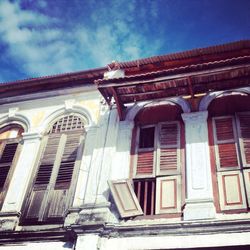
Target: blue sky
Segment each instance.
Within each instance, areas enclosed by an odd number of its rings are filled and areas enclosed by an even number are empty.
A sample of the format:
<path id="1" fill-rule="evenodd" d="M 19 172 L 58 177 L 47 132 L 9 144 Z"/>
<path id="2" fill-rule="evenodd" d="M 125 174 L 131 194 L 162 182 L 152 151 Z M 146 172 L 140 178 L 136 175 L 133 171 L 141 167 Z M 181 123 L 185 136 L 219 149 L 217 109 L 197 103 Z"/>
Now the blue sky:
<path id="1" fill-rule="evenodd" d="M 204 47 L 244 39 L 250 39 L 250 0 L 0 0 L 0 82 L 76 71 L 105 66 L 113 60 L 122 61 L 132 60 L 140 58 L 186 50 L 198 47 Z"/>

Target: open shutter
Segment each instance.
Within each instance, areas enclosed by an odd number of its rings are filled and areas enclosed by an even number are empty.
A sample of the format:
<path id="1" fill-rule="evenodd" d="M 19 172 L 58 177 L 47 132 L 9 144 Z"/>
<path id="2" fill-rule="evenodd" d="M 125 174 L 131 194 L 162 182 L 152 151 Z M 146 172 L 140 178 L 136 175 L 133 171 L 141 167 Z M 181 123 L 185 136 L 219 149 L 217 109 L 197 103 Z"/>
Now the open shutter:
<path id="1" fill-rule="evenodd" d="M 142 215 L 143 213 L 138 201 L 131 184 L 130 180 L 119 180 L 115 181 L 109 181 L 108 183 L 113 197 L 116 205 L 122 219 L 123 218 L 135 216 Z"/>
<path id="2" fill-rule="evenodd" d="M 61 134 L 51 134 L 47 138 L 46 137 L 47 141 L 45 149 L 43 153 L 35 180 L 34 184 L 28 203 L 26 210 L 26 218 L 29 219 L 41 220 L 43 212 L 47 202 L 48 189 L 49 189 L 48 185 L 49 185 L 57 152 L 57 149 L 61 138 Z"/>
<path id="3" fill-rule="evenodd" d="M 81 146 L 79 142 L 83 141 L 83 130 L 79 130 L 73 131 L 65 134 L 67 134 L 66 144 L 65 144 L 63 153 L 61 159 L 60 164 L 55 182 L 55 186 L 50 191 L 49 197 L 49 201 L 48 218 L 55 218 L 62 217 L 67 209 L 69 205 L 69 201 L 74 194 L 70 195 L 70 191 L 72 191 L 71 185 L 75 167 L 79 163 L 76 158 L 80 158 L 79 152 L 79 148 L 83 146 L 83 142 Z"/>
<path id="4" fill-rule="evenodd" d="M 176 213 L 181 212 L 181 176 L 169 176 L 165 177 L 157 177 L 156 180 L 156 214 L 172 213 Z"/>
<path id="5" fill-rule="evenodd" d="M 217 169 L 220 170 L 226 170 L 235 169 L 239 168 L 239 163 L 237 149 L 236 137 L 235 135 L 236 131 L 235 127 L 234 118 L 231 116 L 227 116 L 223 117 L 217 117 L 213 119 L 213 123 L 214 135 L 215 143 L 216 161 Z"/>
<path id="6" fill-rule="evenodd" d="M 240 209 L 246 208 L 245 193 L 243 185 L 243 180 L 241 172 L 238 170 L 234 171 L 219 172 L 217 173 L 218 181 L 220 204 L 221 210 L 225 210 Z"/>
<path id="7" fill-rule="evenodd" d="M 239 137 L 241 153 L 243 165 L 243 167 L 250 167 L 250 112 L 246 112 L 244 113 L 239 113 L 237 114 L 238 120 L 238 125 Z"/>
<path id="8" fill-rule="evenodd" d="M 244 169 L 243 171 L 245 184 L 246 188 L 247 197 L 248 201 L 248 206 L 250 209 L 250 169 Z"/>
<path id="9" fill-rule="evenodd" d="M 179 122 L 170 122 L 166 123 L 160 123 L 159 126 L 158 140 L 157 159 L 157 175 L 169 175 L 176 174 L 180 173 L 180 167 L 181 163 L 180 158 L 180 127 Z"/>
<path id="10" fill-rule="evenodd" d="M 134 175 L 138 178 L 152 177 L 154 176 L 155 162 L 155 126 L 145 126 L 138 129 L 137 142 L 137 159 L 135 169 L 135 173 Z"/>

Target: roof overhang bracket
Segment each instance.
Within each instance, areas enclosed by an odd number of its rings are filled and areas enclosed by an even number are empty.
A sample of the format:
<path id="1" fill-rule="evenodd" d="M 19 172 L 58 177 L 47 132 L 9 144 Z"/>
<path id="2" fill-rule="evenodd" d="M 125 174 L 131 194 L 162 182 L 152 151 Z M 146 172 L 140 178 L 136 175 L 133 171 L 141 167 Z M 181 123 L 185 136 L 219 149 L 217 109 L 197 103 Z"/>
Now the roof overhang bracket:
<path id="1" fill-rule="evenodd" d="M 124 120 L 124 115 L 125 107 L 120 98 L 119 95 L 118 95 L 115 87 L 111 87 L 111 90 L 116 104 L 118 113 L 120 120 Z"/>

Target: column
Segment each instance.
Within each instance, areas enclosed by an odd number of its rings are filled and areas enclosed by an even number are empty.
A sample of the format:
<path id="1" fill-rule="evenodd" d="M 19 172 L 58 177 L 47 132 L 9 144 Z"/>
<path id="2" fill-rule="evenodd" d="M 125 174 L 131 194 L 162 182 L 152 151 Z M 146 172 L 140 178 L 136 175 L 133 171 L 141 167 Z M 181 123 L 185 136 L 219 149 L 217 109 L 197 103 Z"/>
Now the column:
<path id="1" fill-rule="evenodd" d="M 13 229 L 18 219 L 25 196 L 28 185 L 30 183 L 35 163 L 39 152 L 41 135 L 39 133 L 35 133 L 23 133 L 23 144 L 13 175 L 5 198 L 2 209 L 1 213 L 5 218 L 8 222 L 8 227 Z"/>
<path id="2" fill-rule="evenodd" d="M 111 175 L 110 176 L 111 180 L 124 179 L 129 178 L 130 164 L 130 155 L 131 147 L 132 131 L 134 126 L 134 122 L 132 121 L 121 121 L 119 124 L 119 128 L 116 146 L 117 144 L 115 157 L 113 158 Z"/>
<path id="3" fill-rule="evenodd" d="M 184 220 L 206 219 L 215 218 L 215 209 L 213 201 L 212 182 L 211 176 L 210 157 L 209 152 L 208 139 L 207 118 L 208 114 L 206 110 L 205 112 L 183 113 L 182 117 L 185 123 L 186 152 L 186 195 L 187 193 L 186 205 L 184 209 Z"/>
<path id="4" fill-rule="evenodd" d="M 78 207 L 82 205 L 86 192 L 90 169 L 92 156 L 94 148 L 95 148 L 96 136 L 97 131 L 98 127 L 97 126 L 93 126 L 93 127 L 86 128 L 86 138 L 84 144 L 84 150 L 83 154 L 77 182 L 76 190 L 73 203 L 73 207 Z"/>
<path id="5" fill-rule="evenodd" d="M 110 216 L 110 209 L 109 211 L 110 203 L 108 200 L 109 193 L 108 190 L 108 181 L 110 174 L 112 164 L 112 160 L 115 154 L 116 143 L 118 126 L 118 117 L 116 109 L 112 109 L 105 114 L 105 118 L 97 129 L 96 134 L 95 141 L 89 143 L 94 143 L 94 147 L 89 167 L 86 173 L 87 174 L 86 183 L 85 182 L 86 188 L 83 200 L 83 205 L 81 205 L 78 222 L 83 223 L 89 220 L 95 221 L 95 223 L 102 221 L 107 221 Z M 85 147 L 89 147 L 86 144 Z"/>

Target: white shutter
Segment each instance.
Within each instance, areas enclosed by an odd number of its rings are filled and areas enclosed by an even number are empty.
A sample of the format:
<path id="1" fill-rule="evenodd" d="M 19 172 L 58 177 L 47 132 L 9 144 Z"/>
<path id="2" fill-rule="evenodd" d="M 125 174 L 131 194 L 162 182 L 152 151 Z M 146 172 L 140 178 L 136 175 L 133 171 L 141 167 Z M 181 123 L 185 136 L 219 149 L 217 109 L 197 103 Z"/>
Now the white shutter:
<path id="1" fill-rule="evenodd" d="M 250 207 L 250 169 L 245 169 L 244 171 L 243 169 L 244 178 L 246 189 L 247 196 L 248 202 L 248 207 Z"/>
<path id="2" fill-rule="evenodd" d="M 181 212 L 181 176 L 169 176 L 165 177 L 157 177 L 156 180 L 156 214 L 172 213 L 176 213 Z"/>
<path id="3" fill-rule="evenodd" d="M 238 170 L 234 171 L 219 172 L 217 173 L 219 192 L 220 204 L 221 210 L 242 209 L 246 208 L 245 192 L 244 189 L 243 184 L 243 180 L 241 172 Z"/>
<path id="4" fill-rule="evenodd" d="M 131 183 L 130 180 L 118 180 L 114 181 L 109 181 L 108 183 L 113 197 L 118 210 L 120 214 L 121 218 L 131 217 L 133 216 L 142 215 L 143 213 L 138 201 L 138 200 L 135 194 Z"/>

